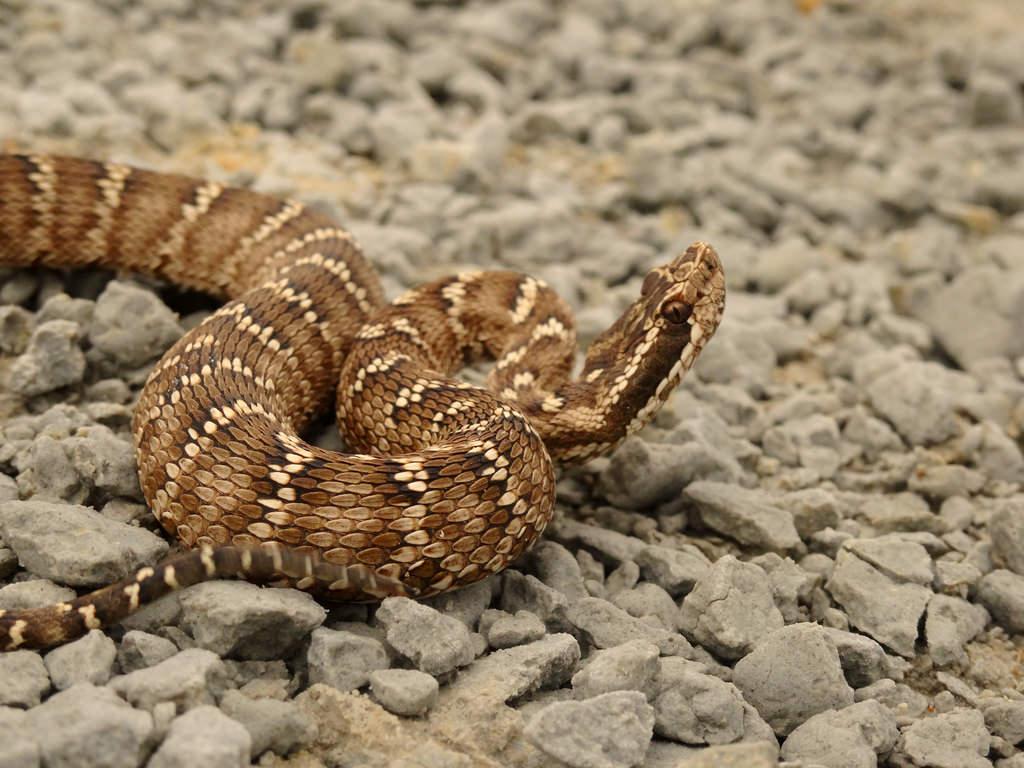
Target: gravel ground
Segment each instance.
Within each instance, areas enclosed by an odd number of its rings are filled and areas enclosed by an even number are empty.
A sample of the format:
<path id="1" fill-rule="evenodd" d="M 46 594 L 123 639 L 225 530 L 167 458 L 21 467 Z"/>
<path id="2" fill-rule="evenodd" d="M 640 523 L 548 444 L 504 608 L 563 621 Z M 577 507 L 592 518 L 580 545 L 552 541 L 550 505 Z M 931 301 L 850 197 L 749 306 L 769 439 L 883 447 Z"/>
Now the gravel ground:
<path id="1" fill-rule="evenodd" d="M 204 584 L 159 602 L 116 628 L 47 653 L 0 654 L 0 766 L 366 766 L 370 768 L 789 766 L 936 768 L 1024 768 L 1024 99 L 1024 25 L 1011 3 L 620 0 L 454 2 L 0 0 L 0 136 L 3 146 L 109 157 L 299 196 L 332 211 L 357 234 L 391 292 L 466 265 L 514 267 L 548 279 L 576 307 L 584 340 L 604 328 L 638 291 L 642 272 L 699 236 L 721 251 L 731 284 L 725 323 L 688 380 L 652 426 L 607 458 L 561 476 L 558 516 L 544 542 L 504 576 L 426 604 L 392 598 L 379 607 L 321 607 L 302 593 L 229 582 Z M 127 426 L 133 401 L 152 361 L 213 306 L 204 299 L 110 274 L 3 271 L 0 277 L 0 609 L 64 600 L 158 559 L 169 550 L 142 503 Z"/>

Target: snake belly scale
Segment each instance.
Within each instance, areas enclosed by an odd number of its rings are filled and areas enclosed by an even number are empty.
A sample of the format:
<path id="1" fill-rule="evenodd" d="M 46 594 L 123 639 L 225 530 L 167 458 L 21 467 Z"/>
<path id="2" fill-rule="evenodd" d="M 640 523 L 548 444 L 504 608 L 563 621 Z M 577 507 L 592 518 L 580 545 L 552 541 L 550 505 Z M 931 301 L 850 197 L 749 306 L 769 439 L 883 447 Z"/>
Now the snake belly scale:
<path id="1" fill-rule="evenodd" d="M 333 600 L 369 601 L 396 594 L 430 596 L 474 582 L 504 569 L 538 538 L 553 514 L 555 463 L 578 462 L 608 451 L 651 419 L 715 331 L 724 310 L 724 274 L 714 249 L 700 242 L 646 275 L 640 296 L 589 348 L 580 375 L 571 377 L 576 346 L 571 311 L 541 279 L 505 271 L 469 272 L 423 285 L 386 305 L 377 276 L 348 231 L 305 205 L 197 179 L 66 157 L 0 154 L 0 264 L 65 268 L 99 266 L 143 274 L 226 299 L 227 303 L 174 344 L 152 371 L 136 405 L 132 427 L 143 494 L 162 527 L 190 549 L 181 555 L 67 603 L 0 614 L 0 649 L 48 647 L 112 623 L 169 591 L 212 578 L 239 576 L 255 581 L 296 586 Z M 326 450 L 302 440 L 302 431 L 333 402 L 350 454 Z M 457 368 L 482 357 L 495 360 L 484 389 L 452 378 Z"/>

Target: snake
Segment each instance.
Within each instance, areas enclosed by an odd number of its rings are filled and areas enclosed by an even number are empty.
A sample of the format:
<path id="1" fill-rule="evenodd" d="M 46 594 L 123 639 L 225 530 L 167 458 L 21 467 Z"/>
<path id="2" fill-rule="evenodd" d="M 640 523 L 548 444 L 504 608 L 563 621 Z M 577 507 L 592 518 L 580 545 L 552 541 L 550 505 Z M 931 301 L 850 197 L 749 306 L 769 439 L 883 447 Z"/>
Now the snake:
<path id="1" fill-rule="evenodd" d="M 153 367 L 135 405 L 131 426 L 142 494 L 161 527 L 183 544 L 183 552 L 70 601 L 0 613 L 0 650 L 48 648 L 112 625 L 167 593 L 211 579 L 234 578 L 304 590 L 327 601 L 372 603 L 391 596 L 432 597 L 502 572 L 539 538 L 555 513 L 555 468 L 606 454 L 652 419 L 720 325 L 725 305 L 725 277 L 715 248 L 699 241 L 643 276 L 640 295 L 589 345 L 577 374 L 573 310 L 542 279 L 508 270 L 466 271 L 413 288 L 391 302 L 353 235 L 316 207 L 239 187 L 111 162 L 37 154 L 0 154 L 0 263 L 14 267 L 101 268 L 147 276 L 225 301 L 172 345 Z M 304 431 L 333 405 L 346 451 L 327 450 L 304 439 Z M 472 363 L 490 364 L 484 387 L 471 385 L 455 375 Z"/>

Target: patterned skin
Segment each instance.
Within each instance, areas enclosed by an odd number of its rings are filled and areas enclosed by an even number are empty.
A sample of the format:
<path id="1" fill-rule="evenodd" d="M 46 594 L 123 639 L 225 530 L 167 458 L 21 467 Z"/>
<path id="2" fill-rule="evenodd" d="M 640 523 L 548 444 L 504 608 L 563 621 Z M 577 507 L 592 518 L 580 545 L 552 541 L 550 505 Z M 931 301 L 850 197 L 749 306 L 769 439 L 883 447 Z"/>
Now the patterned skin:
<path id="1" fill-rule="evenodd" d="M 541 280 L 503 271 L 465 273 L 416 288 L 387 306 L 376 276 L 349 233 L 303 205 L 205 181 L 71 158 L 0 155 L 0 263 L 22 266 L 102 266 L 141 273 L 228 299 L 219 310 L 179 340 L 155 367 L 138 400 L 133 425 L 142 491 L 158 521 L 192 550 L 69 603 L 0 614 L 0 650 L 47 647 L 115 622 L 164 593 L 208 579 L 237 576 L 264 583 L 289 584 L 332 600 L 367 601 L 398 594 L 429 596 L 469 584 L 504 569 L 539 538 L 554 511 L 554 463 L 580 462 L 608 451 L 651 419 L 714 333 L 724 312 L 724 273 L 714 249 L 700 242 L 647 275 L 639 299 L 590 346 L 580 376 L 570 378 L 576 346 L 571 311 Z M 350 454 L 310 445 L 299 435 L 333 401 Z M 496 361 L 484 390 L 451 377 L 465 363 L 482 358 Z"/>

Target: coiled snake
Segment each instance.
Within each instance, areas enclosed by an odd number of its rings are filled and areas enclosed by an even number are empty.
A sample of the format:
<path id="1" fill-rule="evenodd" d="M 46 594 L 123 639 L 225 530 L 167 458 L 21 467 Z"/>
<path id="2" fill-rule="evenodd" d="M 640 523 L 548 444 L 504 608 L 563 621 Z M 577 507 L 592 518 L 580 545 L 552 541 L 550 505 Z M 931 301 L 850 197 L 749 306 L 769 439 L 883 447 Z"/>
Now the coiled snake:
<path id="1" fill-rule="evenodd" d="M 196 179 L 65 157 L 4 155 L 0 157 L 0 263 L 56 267 L 101 266 L 153 276 L 230 300 L 171 347 L 151 373 L 134 412 L 133 428 L 142 492 L 161 525 L 192 550 L 71 602 L 0 614 L 0 649 L 48 647 L 112 623 L 171 590 L 213 578 L 238 575 L 258 582 L 287 583 L 332 599 L 366 601 L 394 594 L 429 596 L 469 584 L 504 569 L 538 538 L 553 514 L 555 462 L 578 462 L 608 451 L 651 419 L 713 334 L 723 314 L 725 289 L 722 268 L 713 248 L 700 242 L 646 275 L 639 299 L 589 347 L 581 373 L 570 379 L 576 349 L 572 315 L 566 304 L 539 279 L 505 271 L 469 272 L 421 286 L 386 305 L 377 277 L 350 234 L 303 204 Z M 299 434 L 330 402 L 334 388 L 338 422 L 352 454 L 311 446 Z M 495 359 L 485 390 L 451 378 L 452 371 L 479 357 Z"/>

